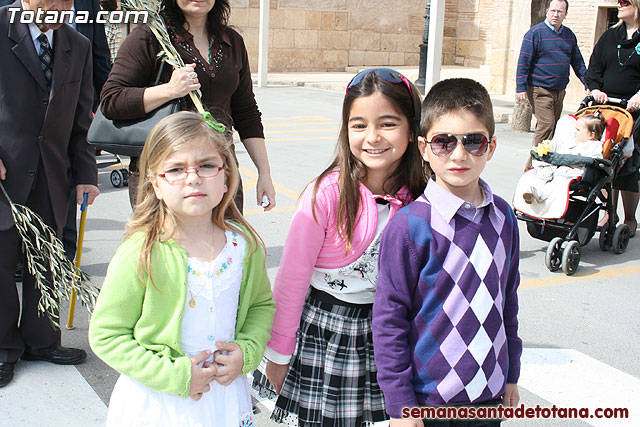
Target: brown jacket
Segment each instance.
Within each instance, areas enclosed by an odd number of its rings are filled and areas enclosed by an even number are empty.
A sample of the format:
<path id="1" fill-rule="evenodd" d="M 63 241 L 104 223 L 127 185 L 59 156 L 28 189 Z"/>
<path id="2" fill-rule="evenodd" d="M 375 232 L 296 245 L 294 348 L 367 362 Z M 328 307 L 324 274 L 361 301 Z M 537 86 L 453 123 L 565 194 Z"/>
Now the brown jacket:
<path id="1" fill-rule="evenodd" d="M 47 179 L 47 184 L 56 224 L 61 229 L 65 222 L 69 205 L 70 184 L 68 174 L 70 168 L 76 184 L 97 184 L 97 170 L 94 150 L 90 150 L 86 140 L 87 131 L 90 123 L 93 92 L 91 47 L 87 39 L 66 24 L 54 32 L 54 68 L 51 92 L 48 96 L 43 72 L 27 24 L 19 24 L 19 13 L 14 23 L 9 23 L 9 7 L 22 7 L 19 0 L 10 6 L 0 8 L 0 120 L 0 157 L 7 170 L 7 177 L 2 183 L 14 202 L 22 204 L 26 201 L 33 184 L 41 159 Z M 9 206 L 4 196 L 0 194 L 0 230 L 6 230 L 14 226 Z"/>
<path id="2" fill-rule="evenodd" d="M 172 41 L 185 63 L 196 63 L 196 72 L 201 85 L 202 99 L 205 109 L 211 112 L 215 118 L 224 123 L 233 125 L 242 140 L 253 137 L 264 137 L 260 112 L 255 101 L 247 53 L 242 37 L 232 29 L 227 28 L 221 39 L 214 42 L 212 52 L 218 52 L 218 65 L 208 63 L 208 58 L 202 58 L 189 43 L 191 35 L 183 30 L 177 33 Z M 112 119 L 135 119 L 144 117 L 143 95 L 144 89 L 154 83 L 161 64 L 156 58 L 161 47 L 147 25 L 140 25 L 131 31 L 120 47 L 108 79 L 103 88 L 101 96 L 101 109 L 105 117 Z M 160 83 L 166 83 L 170 79 L 172 68 L 166 66 Z"/>

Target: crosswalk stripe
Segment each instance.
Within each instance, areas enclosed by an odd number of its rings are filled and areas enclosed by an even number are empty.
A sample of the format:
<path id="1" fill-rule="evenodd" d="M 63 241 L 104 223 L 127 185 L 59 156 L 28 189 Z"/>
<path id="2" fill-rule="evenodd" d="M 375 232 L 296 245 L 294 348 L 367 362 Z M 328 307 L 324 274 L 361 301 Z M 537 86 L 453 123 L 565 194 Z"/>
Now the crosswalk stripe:
<path id="1" fill-rule="evenodd" d="M 296 122 L 274 123 L 269 123 L 264 125 L 265 128 L 268 129 L 279 127 L 301 126 L 303 125 L 308 126 L 312 126 L 339 125 L 341 122 L 333 121 L 311 121 L 309 122 Z"/>
<path id="2" fill-rule="evenodd" d="M 264 131 L 265 135 L 292 134 L 318 133 L 333 133 L 337 135 L 339 128 L 319 128 L 315 129 L 309 128 L 307 129 L 302 129 L 280 130 L 270 130 Z"/>
<path id="3" fill-rule="evenodd" d="M 587 281 L 593 281 L 613 278 L 614 277 L 622 277 L 640 274 L 640 265 L 630 265 L 608 268 L 604 268 L 599 271 L 592 272 L 583 270 L 582 273 L 579 269 L 575 275 L 569 276 L 563 274 L 547 275 L 537 278 L 525 279 L 521 281 L 520 288 L 533 288 L 553 286 L 570 283 L 577 284 L 583 284 Z"/>
<path id="4" fill-rule="evenodd" d="M 634 377 L 573 349 L 537 348 L 524 348 L 521 360 L 522 365 L 520 378 L 518 384 L 524 388 L 559 407 L 570 408 L 589 408 L 592 416 L 596 408 L 629 408 L 630 419 L 605 419 L 591 418 L 582 420 L 593 426 L 640 426 L 640 380 Z"/>
<path id="5" fill-rule="evenodd" d="M 62 366 L 44 362 L 19 362 L 15 368 L 15 378 L 10 384 L 0 389 L 0 424 L 8 426 L 53 426 L 80 427 L 104 425 L 106 420 L 107 407 L 88 383 L 74 366 Z"/>

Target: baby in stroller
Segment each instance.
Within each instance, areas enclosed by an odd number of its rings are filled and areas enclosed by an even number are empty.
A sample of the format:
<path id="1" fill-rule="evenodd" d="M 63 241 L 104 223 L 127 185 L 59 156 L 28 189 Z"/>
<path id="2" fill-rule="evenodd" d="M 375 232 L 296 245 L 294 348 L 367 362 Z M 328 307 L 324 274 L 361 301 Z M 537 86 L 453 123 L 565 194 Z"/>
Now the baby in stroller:
<path id="1" fill-rule="evenodd" d="M 597 111 L 592 114 L 586 114 L 576 119 L 572 116 L 565 117 L 561 120 L 567 121 L 567 126 L 559 122 L 559 130 L 569 126 L 575 122 L 575 127 L 572 133 L 572 137 L 567 137 L 560 132 L 558 133 L 559 137 L 549 141 L 545 141 L 546 150 L 560 154 L 568 154 L 598 158 L 602 158 L 602 143 L 601 138 L 605 129 L 606 122 L 601 112 Z M 533 169 L 520 178 L 525 181 L 518 187 L 526 189 L 521 195 L 526 204 L 536 203 L 543 203 L 547 200 L 554 190 L 569 180 L 582 175 L 585 169 L 581 166 L 557 166 L 536 160 Z"/>
<path id="2" fill-rule="evenodd" d="M 598 228 L 598 215 L 602 210 L 608 214 L 609 222 L 600 229 L 599 246 L 604 251 L 611 250 L 616 253 L 624 253 L 629 239 L 629 228 L 626 224 L 617 225 L 613 219 L 615 207 L 612 195 L 612 183 L 622 171 L 622 167 L 634 152 L 634 144 L 631 135 L 634 124 L 632 115 L 621 106 L 609 105 L 587 105 L 592 100 L 587 97 L 575 115 L 565 116 L 558 121 L 553 139 L 545 146 L 541 144 L 530 152 L 537 161 L 537 167 L 526 172 L 518 182 L 512 203 L 517 219 L 525 222 L 528 233 L 534 238 L 549 242 L 545 256 L 545 264 L 551 272 L 561 268 L 566 275 L 574 274 L 580 261 L 581 248 L 591 240 Z M 600 141 L 603 127 L 605 136 Z"/>

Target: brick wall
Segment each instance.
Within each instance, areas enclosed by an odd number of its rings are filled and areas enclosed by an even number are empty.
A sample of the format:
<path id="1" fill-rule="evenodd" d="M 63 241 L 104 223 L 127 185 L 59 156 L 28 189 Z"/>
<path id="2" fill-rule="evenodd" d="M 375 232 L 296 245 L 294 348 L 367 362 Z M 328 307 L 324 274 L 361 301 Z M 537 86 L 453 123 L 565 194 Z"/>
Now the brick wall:
<path id="1" fill-rule="evenodd" d="M 269 71 L 342 71 L 348 66 L 388 65 L 393 66 L 419 65 L 419 46 L 422 41 L 424 8 L 426 3 L 422 0 L 370 0 L 366 2 L 359 0 L 270 0 L 269 50 Z M 230 23 L 243 35 L 249 54 L 251 69 L 257 69 L 259 35 L 259 0 L 231 0 L 231 14 Z"/>
<path id="2" fill-rule="evenodd" d="M 515 73 L 522 37 L 530 26 L 530 1 L 520 0 L 446 0 L 443 47 L 443 65 L 458 65 L 472 67 L 483 65 L 489 66 L 491 71 L 491 91 L 495 93 L 506 93 L 515 91 Z M 616 0 L 571 0 L 568 14 L 564 24 L 573 30 L 577 37 L 580 49 L 587 64 L 594 44 L 606 27 L 606 8 L 616 8 Z M 567 101 L 574 103 L 580 100 L 584 95 L 584 88 L 572 72 L 571 81 L 567 91 Z"/>
<path id="3" fill-rule="evenodd" d="M 287 0 L 270 0 L 269 71 L 340 71 L 349 66 L 389 65 L 394 66 L 416 66 L 419 62 L 419 50 L 424 26 L 425 0 Z M 515 70 L 522 37 L 530 25 L 530 0 L 446 0 L 443 45 L 443 65 L 457 65 L 469 67 L 489 66 L 491 71 L 490 92 L 506 93 L 515 91 Z M 605 8 L 616 6 L 616 0 L 572 0 L 565 23 L 576 33 L 580 48 L 587 63 L 595 42 L 604 28 Z M 259 18 L 259 0 L 231 0 L 231 22 L 243 35 L 249 54 L 252 69 L 257 70 Z M 571 102 L 584 95 L 584 89 L 573 75 L 566 96 Z"/>

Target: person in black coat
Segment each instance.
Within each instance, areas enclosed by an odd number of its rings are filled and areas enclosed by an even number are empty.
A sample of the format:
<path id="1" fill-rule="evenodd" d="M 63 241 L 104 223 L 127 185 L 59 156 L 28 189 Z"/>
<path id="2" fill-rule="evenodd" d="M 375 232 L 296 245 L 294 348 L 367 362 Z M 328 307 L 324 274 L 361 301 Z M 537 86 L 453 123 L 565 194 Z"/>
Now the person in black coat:
<path id="1" fill-rule="evenodd" d="M 594 48 L 585 77 L 588 89 L 597 103 L 602 104 L 606 103 L 609 97 L 628 99 L 627 109 L 637 121 L 640 113 L 640 0 L 626 0 L 618 2 L 618 23 L 603 33 Z M 636 211 L 640 197 L 639 188 L 640 174 L 638 170 L 638 142 L 636 141 L 636 150 L 632 158 L 627 161 L 631 162 L 634 170 L 630 173 L 618 175 L 613 184 L 614 190 L 614 202 L 618 200 L 618 191 L 621 193 L 625 217 L 623 222 L 630 227 L 630 237 L 634 236 L 637 228 Z M 635 140 L 640 139 L 640 135 L 634 135 Z"/>
<path id="2" fill-rule="evenodd" d="M 8 8 L 3 6 L 0 10 L 0 86 L 0 154 L 0 180 L 12 201 L 26 206 L 39 215 L 59 236 L 67 216 L 70 184 L 67 168 L 71 170 L 77 188 L 72 200 L 82 199 L 82 193 L 87 193 L 90 205 L 98 194 L 95 155 L 89 149 L 86 136 L 90 121 L 93 92 L 91 85 L 92 70 L 91 49 L 88 40 L 66 25 L 52 24 L 38 24 L 34 27 L 20 22 L 21 10 L 12 23 Z M 15 363 L 20 359 L 46 361 L 58 364 L 79 364 L 87 357 L 84 350 L 61 347 L 60 330 L 52 328 L 47 317 L 39 315 L 37 308 L 41 293 L 35 285 L 34 275 L 25 273 L 20 300 L 14 278 L 20 243 L 7 198 L 0 196 L 0 306 L 0 388 L 12 380 Z M 39 9 L 71 7 L 72 1 L 50 3 L 39 0 L 24 0 L 24 8 L 34 11 Z M 16 0 L 11 6 L 22 10 L 21 2 Z"/>
<path id="3" fill-rule="evenodd" d="M 111 67 L 110 54 L 107 42 L 103 23 L 95 23 L 97 15 L 100 9 L 98 0 L 74 0 L 74 9 L 77 11 L 85 11 L 89 12 L 89 18 L 93 23 L 85 23 L 71 24 L 76 30 L 87 38 L 91 44 L 91 50 L 93 69 L 93 92 L 94 92 L 92 109 L 95 113 L 99 104 L 101 90 L 108 77 Z M 69 258 L 74 259 L 76 248 L 77 234 L 76 229 L 77 207 L 73 196 L 69 208 L 67 222 L 64 227 L 62 236 L 65 252 Z M 16 280 L 22 281 L 22 266 L 20 263 L 16 272 Z M 14 0 L 0 0 L 0 7 L 12 4 Z M 75 187 L 72 182 L 71 193 L 73 195 L 75 191 Z"/>
<path id="4" fill-rule="evenodd" d="M 97 15 L 100 9 L 98 0 L 74 0 L 74 9 L 77 11 L 85 11 L 89 12 L 89 17 L 94 23 L 78 23 L 74 28 L 83 35 L 88 38 L 91 43 L 93 68 L 93 82 L 94 92 L 93 111 L 95 112 L 99 103 L 101 89 L 107 79 L 111 66 L 110 55 L 108 47 L 103 23 L 95 23 Z M 12 4 L 15 0 L 0 0 L 0 7 Z"/>
<path id="5" fill-rule="evenodd" d="M 108 77 L 111 67 L 110 54 L 107 42 L 103 23 L 96 23 L 97 12 L 101 11 L 98 0 L 74 0 L 74 9 L 77 11 L 85 11 L 89 12 L 89 19 L 95 23 L 75 23 L 75 29 L 90 40 L 91 46 L 93 69 L 93 84 L 94 94 L 92 112 L 97 110 L 99 103 L 101 90 Z M 63 243 L 67 257 L 71 259 L 75 257 L 77 238 L 77 205 L 73 201 L 69 207 L 67 221 L 64 227 L 62 237 Z M 75 191 L 72 184 L 71 192 Z"/>

